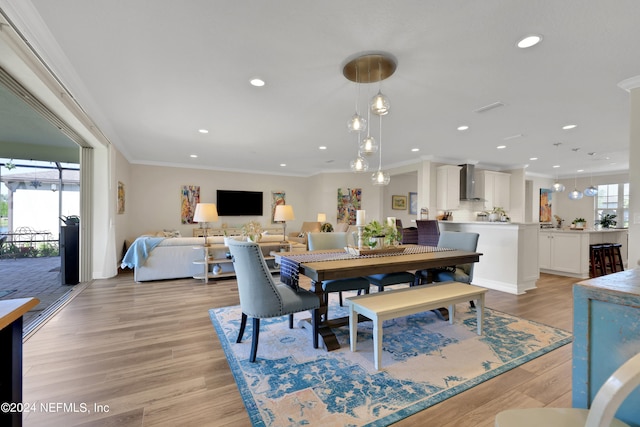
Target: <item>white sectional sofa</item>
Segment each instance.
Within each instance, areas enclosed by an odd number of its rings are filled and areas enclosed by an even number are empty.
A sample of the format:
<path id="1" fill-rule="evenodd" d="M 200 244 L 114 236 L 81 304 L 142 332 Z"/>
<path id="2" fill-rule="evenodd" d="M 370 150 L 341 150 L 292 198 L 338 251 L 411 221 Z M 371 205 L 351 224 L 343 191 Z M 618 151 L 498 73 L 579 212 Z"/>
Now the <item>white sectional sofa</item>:
<path id="1" fill-rule="evenodd" d="M 193 262 L 204 258 L 204 237 L 173 237 L 163 239 L 159 244 L 149 251 L 147 259 L 139 259 L 135 268 L 131 263 L 127 266 L 123 261 L 122 268 L 134 268 L 134 280 L 138 282 L 169 279 L 186 278 L 202 275 L 203 266 Z M 211 254 L 216 258 L 225 258 L 224 236 L 208 236 L 207 243 L 214 245 L 215 253 Z M 263 235 L 261 242 L 272 242 L 276 243 L 282 241 L 282 234 L 278 235 Z M 139 238 L 130 246 L 129 251 L 134 250 L 135 245 L 140 243 L 140 239 L 144 239 L 144 236 Z M 229 263 L 225 268 L 232 271 L 233 266 Z M 155 237 L 147 236 L 153 239 Z M 126 254 L 123 260 L 127 258 Z"/>

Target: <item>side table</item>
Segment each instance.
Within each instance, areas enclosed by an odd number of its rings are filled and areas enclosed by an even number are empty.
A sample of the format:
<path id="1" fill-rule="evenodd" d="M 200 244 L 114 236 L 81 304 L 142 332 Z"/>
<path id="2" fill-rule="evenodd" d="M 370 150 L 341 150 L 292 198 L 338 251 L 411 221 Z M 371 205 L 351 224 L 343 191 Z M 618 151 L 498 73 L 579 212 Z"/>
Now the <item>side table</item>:
<path id="1" fill-rule="evenodd" d="M 37 298 L 20 298 L 0 301 L 0 357 L 0 403 L 22 404 L 22 343 L 23 315 L 40 302 Z M 22 426 L 22 411 L 0 411 L 0 425 L 16 427 Z"/>

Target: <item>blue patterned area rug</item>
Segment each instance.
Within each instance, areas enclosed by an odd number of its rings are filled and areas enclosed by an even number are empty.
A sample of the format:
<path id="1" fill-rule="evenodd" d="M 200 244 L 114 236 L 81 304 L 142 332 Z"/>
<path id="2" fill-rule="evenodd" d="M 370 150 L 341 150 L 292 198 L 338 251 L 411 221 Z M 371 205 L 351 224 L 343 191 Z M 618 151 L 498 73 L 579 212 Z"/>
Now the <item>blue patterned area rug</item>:
<path id="1" fill-rule="evenodd" d="M 242 344 L 235 343 L 241 316 L 240 306 L 213 309 L 209 312 L 251 420 L 254 426 L 287 426 L 310 425 L 343 426 L 387 426 L 570 342 L 573 336 L 568 332 L 486 308 L 483 336 L 476 335 L 476 313 L 465 304 L 457 305 L 455 325 L 438 319 L 431 311 L 384 322 L 382 370 L 377 372 L 373 365 L 372 321 L 359 323 L 357 352 L 350 352 L 348 326 L 334 329 L 341 345 L 339 350 L 328 352 L 322 349 L 313 349 L 310 331 L 296 326 L 290 331 L 287 317 L 262 320 L 257 360 L 253 363 L 248 362 L 251 343 L 251 323 L 249 319 Z M 339 307 L 333 299 L 329 311 L 332 318 L 347 314 L 347 307 Z M 309 317 L 308 313 L 298 313 L 295 321 Z"/>

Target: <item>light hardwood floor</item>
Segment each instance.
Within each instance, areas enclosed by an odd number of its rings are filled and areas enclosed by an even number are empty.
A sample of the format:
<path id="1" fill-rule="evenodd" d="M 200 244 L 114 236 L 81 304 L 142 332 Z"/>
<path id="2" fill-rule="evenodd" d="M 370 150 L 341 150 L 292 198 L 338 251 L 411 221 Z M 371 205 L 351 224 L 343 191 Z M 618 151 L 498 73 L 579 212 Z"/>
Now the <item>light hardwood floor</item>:
<path id="1" fill-rule="evenodd" d="M 208 316 L 208 309 L 239 304 L 235 280 L 213 281 L 207 285 L 192 279 L 135 283 L 132 274 L 124 273 L 115 278 L 93 282 L 54 317 L 27 340 L 24 346 L 24 402 L 36 405 L 35 411 L 24 414 L 24 426 L 249 426 L 250 422 L 216 334 Z M 440 427 L 492 426 L 496 412 L 510 407 L 551 406 L 571 406 L 571 345 L 567 345 L 395 424 L 401 426 L 423 426 L 435 421 Z M 538 288 L 519 297 L 490 290 L 487 295 L 487 307 L 568 330 L 572 330 L 572 285 L 576 279 L 543 274 L 537 284 Z M 41 403 L 48 405 L 49 413 L 42 410 Z M 65 407 L 60 405 L 74 403 L 76 407 Z M 102 406 L 95 412 L 94 404 Z"/>

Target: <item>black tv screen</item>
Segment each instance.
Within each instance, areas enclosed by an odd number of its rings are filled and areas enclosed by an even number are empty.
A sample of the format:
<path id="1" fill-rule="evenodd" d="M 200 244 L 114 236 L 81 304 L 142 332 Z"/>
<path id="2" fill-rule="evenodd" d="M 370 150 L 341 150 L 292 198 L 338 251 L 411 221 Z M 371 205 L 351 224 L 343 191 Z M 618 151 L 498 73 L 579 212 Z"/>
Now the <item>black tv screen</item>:
<path id="1" fill-rule="evenodd" d="M 263 216 L 263 192 L 247 191 L 217 190 L 217 199 L 216 203 L 219 216 Z"/>

